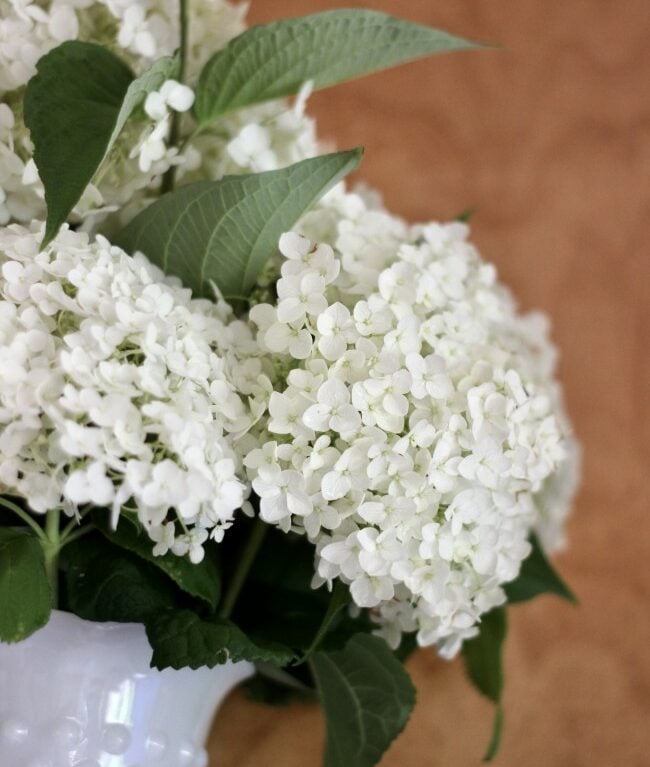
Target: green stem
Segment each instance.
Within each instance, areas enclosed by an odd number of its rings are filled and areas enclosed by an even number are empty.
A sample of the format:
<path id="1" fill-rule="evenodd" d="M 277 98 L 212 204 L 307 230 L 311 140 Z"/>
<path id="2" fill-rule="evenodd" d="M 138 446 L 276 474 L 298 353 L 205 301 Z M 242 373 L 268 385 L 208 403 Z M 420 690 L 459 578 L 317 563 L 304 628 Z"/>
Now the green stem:
<path id="1" fill-rule="evenodd" d="M 7 510 L 11 511 L 22 519 L 26 524 L 30 526 L 43 543 L 46 539 L 44 531 L 32 517 L 31 515 L 12 502 L 4 498 L 0 497 L 0 505 L 5 507 Z"/>
<path id="2" fill-rule="evenodd" d="M 241 557 L 230 582 L 219 611 L 219 616 L 223 618 L 228 618 L 231 614 L 233 610 L 237 599 L 245 583 L 246 578 L 257 555 L 269 527 L 267 523 L 258 518 L 244 547 Z"/>
<path id="3" fill-rule="evenodd" d="M 45 533 L 46 539 L 43 545 L 46 572 L 50 583 L 52 598 L 52 606 L 56 609 L 58 602 L 58 575 L 59 555 L 61 547 L 60 538 L 60 509 L 48 511 L 46 517 Z"/>
<path id="4" fill-rule="evenodd" d="M 188 0 L 179 0 L 180 43 L 179 46 L 179 69 L 178 82 L 184 83 L 186 74 L 189 27 Z M 180 144 L 181 113 L 174 111 L 172 119 L 169 137 L 169 143 L 170 147 L 175 147 Z M 162 195 L 174 189 L 176 172 L 176 165 L 171 165 L 164 175 L 162 181 L 160 191 Z"/>
<path id="5" fill-rule="evenodd" d="M 95 529 L 92 524 L 91 524 L 81 527 L 81 526 L 61 537 L 61 542 L 60 547 L 61 549 L 76 540 L 90 533 Z"/>

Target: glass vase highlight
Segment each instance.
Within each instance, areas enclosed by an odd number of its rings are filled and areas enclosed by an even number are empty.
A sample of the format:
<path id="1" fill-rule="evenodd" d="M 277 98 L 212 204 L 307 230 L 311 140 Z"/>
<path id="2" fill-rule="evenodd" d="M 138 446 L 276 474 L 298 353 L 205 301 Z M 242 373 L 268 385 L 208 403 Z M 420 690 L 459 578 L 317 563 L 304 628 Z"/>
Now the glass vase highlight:
<path id="1" fill-rule="evenodd" d="M 231 663 L 213 668 L 156 671 L 150 667 L 151 651 L 143 626 L 136 624 L 94 623 L 82 620 L 71 614 L 54 611 L 48 625 L 23 642 L 14 645 L 0 644 L 0 764 L 4 767 L 207 767 L 208 759 L 204 746 L 212 720 L 220 704 L 235 686 L 254 672 L 250 663 Z"/>

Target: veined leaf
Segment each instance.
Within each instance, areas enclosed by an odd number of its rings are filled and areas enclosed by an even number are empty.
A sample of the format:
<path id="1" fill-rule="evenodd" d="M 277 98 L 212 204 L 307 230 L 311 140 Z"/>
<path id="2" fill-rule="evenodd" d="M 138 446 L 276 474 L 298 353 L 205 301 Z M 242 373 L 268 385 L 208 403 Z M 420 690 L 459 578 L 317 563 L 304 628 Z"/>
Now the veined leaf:
<path id="1" fill-rule="evenodd" d="M 315 654 L 310 661 L 317 684 L 326 719 L 326 742 L 324 767 L 371 767 L 377 764 L 389 746 L 405 727 L 415 702 L 415 689 L 406 671 L 383 640 L 372 635 L 358 634 L 351 639 L 343 650 Z"/>
<path id="2" fill-rule="evenodd" d="M 293 652 L 284 646 L 273 643 L 261 643 L 248 636 L 231 621 L 219 618 L 203 620 L 193 612 L 186 610 L 174 610 L 160 613 L 151 617 L 146 623 L 147 636 L 153 649 L 152 666 L 161 670 L 169 667 L 177 669 L 188 667 L 195 669 L 204 666 L 212 667 L 231 661 L 265 661 L 280 666 L 290 663 L 294 657 Z"/>
<path id="3" fill-rule="evenodd" d="M 546 557 L 537 537 L 533 535 L 530 540 L 532 547 L 530 555 L 523 561 L 518 578 L 504 586 L 509 603 L 516 603 L 530 600 L 539 595 L 546 593 L 554 594 L 574 604 L 578 603 L 576 597 L 556 572 Z"/>
<path id="4" fill-rule="evenodd" d="M 127 91 L 134 77 L 129 67 L 112 52 L 100 45 L 75 40 L 65 42 L 42 57 L 37 64 L 37 73 L 28 83 L 24 99 L 24 118 L 34 144 L 34 157 L 44 188 L 48 212 L 43 247 L 52 240 L 80 198 L 104 156 L 112 136 Z"/>
<path id="5" fill-rule="evenodd" d="M 496 705 L 496 709 L 492 737 L 484 757 L 484 761 L 490 761 L 498 751 L 503 721 L 503 713 L 501 703 L 503 687 L 503 646 L 507 631 L 506 609 L 499 607 L 482 616 L 479 635 L 463 643 L 463 655 L 468 676 L 476 688 Z"/>
<path id="6" fill-rule="evenodd" d="M 116 530 L 111 529 L 105 518 L 105 512 L 100 512 L 94 515 L 99 531 L 111 542 L 137 555 L 161 570 L 176 583 L 178 587 L 186 593 L 201 600 L 212 610 L 216 608 L 220 595 L 220 579 L 217 567 L 213 559 L 208 554 L 199 565 L 192 564 L 188 559 L 171 554 L 156 557 L 152 552 L 154 544 L 137 522 L 125 514 L 121 514 Z"/>
<path id="7" fill-rule="evenodd" d="M 211 282 L 215 283 L 227 299 L 247 296 L 264 264 L 276 250 L 280 235 L 291 228 L 310 206 L 346 175 L 357 167 L 363 154 L 361 148 L 305 160 L 281 170 L 238 176 L 228 176 L 218 181 L 197 182 L 165 195 L 138 215 L 117 238 L 117 244 L 129 252 L 141 251 L 168 274 L 176 275 L 197 295 L 212 295 Z"/>
<path id="8" fill-rule="evenodd" d="M 477 43 L 470 42 L 436 29 L 401 20 L 380 12 L 360 9 L 345 9 L 328 11 L 298 18 L 285 19 L 247 30 L 232 41 L 208 61 L 199 79 L 195 110 L 199 124 L 204 124 L 230 111 L 267 100 L 295 94 L 305 82 L 312 81 L 316 90 L 360 76 L 422 57 L 444 52 L 478 47 Z"/>
<path id="9" fill-rule="evenodd" d="M 93 535 L 71 544 L 64 551 L 66 562 L 66 596 L 69 609 L 78 616 L 91 621 L 144 622 L 151 616 L 176 606 L 178 593 L 176 586 L 161 572 L 150 564 L 110 543 L 99 535 Z"/>
<path id="10" fill-rule="evenodd" d="M 46 573 L 42 547 L 34 534 L 30 531 L 19 528 L 4 528 L 0 529 L 0 642 L 15 642 L 25 639 L 48 622 L 50 616 L 52 596 Z"/>

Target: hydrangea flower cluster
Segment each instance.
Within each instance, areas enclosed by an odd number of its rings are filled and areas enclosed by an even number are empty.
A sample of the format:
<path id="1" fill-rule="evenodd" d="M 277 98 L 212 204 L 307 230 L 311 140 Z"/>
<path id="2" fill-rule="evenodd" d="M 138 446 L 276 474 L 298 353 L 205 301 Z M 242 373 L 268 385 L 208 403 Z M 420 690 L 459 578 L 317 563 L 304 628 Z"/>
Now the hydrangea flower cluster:
<path id="1" fill-rule="evenodd" d="M 178 10 L 176 0 L 82 0 L 35 3 L 23 0 L 0 0 L 0 226 L 12 222 L 26 223 L 45 217 L 44 190 L 32 157 L 34 149 L 22 118 L 22 96 L 28 80 L 33 76 L 38 59 L 60 43 L 72 39 L 88 40 L 110 47 L 140 74 L 157 58 L 174 53 L 178 43 Z M 100 224 L 105 233 L 129 220 L 146 205 L 159 186 L 161 178 L 173 163 L 185 182 L 200 178 L 218 179 L 227 174 L 276 169 L 318 153 L 313 122 L 303 114 L 307 92 L 290 110 L 283 101 L 252 107 L 223 119 L 189 143 L 182 154 L 167 146 L 169 122 L 161 112 L 163 101 L 145 110 L 149 121 L 129 123 L 97 176 L 89 186 L 72 214 L 86 231 L 96 231 Z M 208 53 L 220 48 L 244 29 L 245 6 L 223 0 L 196 0 L 192 5 L 187 71 L 190 82 L 196 77 Z M 184 94 L 165 106 L 182 113 L 191 107 L 186 85 Z"/>
<path id="2" fill-rule="evenodd" d="M 248 494 L 234 440 L 249 429 L 254 417 L 245 399 L 258 384 L 249 380 L 259 376 L 259 362 L 241 362 L 236 351 L 251 346 L 251 334 L 244 322 L 233 320 L 229 306 L 220 301 L 198 300 L 176 280 L 166 277 L 141 255 L 132 258 L 100 236 L 91 242 L 86 234 L 63 230 L 52 244 L 39 253 L 42 226 L 23 227 L 15 225 L 0 229 L 0 353 L 3 363 L 0 397 L 0 484 L 10 493 L 23 496 L 36 514 L 60 507 L 70 515 L 82 513 L 87 505 L 112 508 L 114 524 L 122 507 L 134 511 L 156 543 L 156 555 L 171 550 L 198 563 L 203 555 L 202 544 L 209 536 L 219 541 Z"/>
<path id="3" fill-rule="evenodd" d="M 416 631 L 420 645 L 437 644 L 443 656 L 455 655 L 463 640 L 476 634 L 480 614 L 505 601 L 502 585 L 515 578 L 529 550 L 530 530 L 540 530 L 549 549 L 557 545 L 575 474 L 570 471 L 562 487 L 556 481 L 572 450 L 553 373 L 554 355 L 542 317 L 517 315 L 512 298 L 467 240 L 468 226 L 458 223 L 407 227 L 402 221 L 367 206 L 359 196 L 336 192 L 301 224 L 303 232 L 331 233 L 330 242 L 317 244 L 295 232 L 284 235 L 279 246 L 284 257 L 274 303 L 257 304 L 250 313 L 260 347 L 276 371 L 264 431 L 245 459 L 264 521 L 305 534 L 317 545 L 317 583 L 344 580 L 357 606 L 371 609 L 386 639 L 396 647 L 403 633 Z M 550 482 L 556 482 L 553 512 L 539 500 Z"/>
<path id="4" fill-rule="evenodd" d="M 172 55 L 178 46 L 179 34 L 178 3 L 174 0 L 47 0 L 39 2 L 32 0 L 0 0 L 0 91 L 4 93 L 23 87 L 35 73 L 38 59 L 65 40 L 79 39 L 93 41 L 111 48 L 126 60 L 139 73 L 159 57 Z M 188 50 L 188 69 L 191 76 L 197 75 L 210 52 L 223 46 L 244 29 L 245 4 L 223 0 L 194 0 L 192 4 L 192 20 Z"/>

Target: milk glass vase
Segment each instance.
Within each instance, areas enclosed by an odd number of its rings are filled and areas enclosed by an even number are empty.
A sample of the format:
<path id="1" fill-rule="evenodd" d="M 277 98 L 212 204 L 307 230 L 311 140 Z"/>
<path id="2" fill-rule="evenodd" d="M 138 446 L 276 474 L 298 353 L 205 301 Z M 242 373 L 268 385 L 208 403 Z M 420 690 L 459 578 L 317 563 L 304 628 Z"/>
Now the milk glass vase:
<path id="1" fill-rule="evenodd" d="M 54 611 L 48 624 L 26 640 L 12 645 L 0 643 L 0 766 L 5 767 L 206 767 L 209 760 L 204 746 L 213 717 L 223 700 L 236 685 L 253 673 L 253 666 L 245 662 L 227 664 L 211 668 L 156 671 L 150 667 L 151 651 L 143 625 L 88 622 L 68 613 Z"/>

